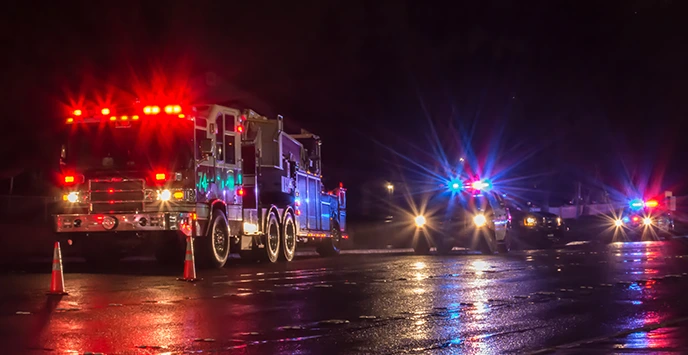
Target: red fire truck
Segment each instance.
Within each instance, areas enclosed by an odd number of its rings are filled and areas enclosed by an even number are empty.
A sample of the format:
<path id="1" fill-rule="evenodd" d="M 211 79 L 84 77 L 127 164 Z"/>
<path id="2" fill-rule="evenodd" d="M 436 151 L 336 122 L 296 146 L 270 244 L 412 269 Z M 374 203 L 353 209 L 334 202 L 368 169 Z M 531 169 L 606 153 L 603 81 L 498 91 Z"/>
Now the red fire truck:
<path id="1" fill-rule="evenodd" d="M 225 265 L 231 252 L 238 252 L 243 257 L 254 257 L 270 262 L 293 260 L 298 242 L 316 244 L 320 256 L 338 255 L 341 239 L 346 237 L 346 190 L 341 184 L 329 193 L 324 190 L 321 180 L 321 138 L 303 130 L 296 135 L 284 132 L 282 116 L 271 120 L 249 109 L 240 109 L 218 105 L 188 106 L 170 102 L 139 102 L 135 104 L 103 107 L 95 104 L 73 108 L 65 123 L 64 142 L 61 148 L 59 182 L 63 188 L 61 209 L 54 217 L 54 228 L 60 239 L 70 239 L 88 261 L 113 262 L 144 245 L 153 245 L 157 259 L 166 263 L 183 258 L 185 237 L 193 237 L 198 264 L 219 268 Z"/>

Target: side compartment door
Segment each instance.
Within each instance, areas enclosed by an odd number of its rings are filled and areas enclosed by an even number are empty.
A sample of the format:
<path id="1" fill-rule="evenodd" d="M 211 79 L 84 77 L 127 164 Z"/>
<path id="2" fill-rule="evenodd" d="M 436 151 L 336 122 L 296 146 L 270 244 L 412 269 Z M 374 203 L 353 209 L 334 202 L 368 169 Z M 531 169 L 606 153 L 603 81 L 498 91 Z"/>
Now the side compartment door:
<path id="1" fill-rule="evenodd" d="M 320 209 L 321 211 L 320 198 L 321 192 L 319 187 L 319 180 L 316 179 L 308 175 L 308 194 L 306 199 L 306 203 L 308 206 L 308 229 L 313 230 L 320 230 Z"/>
<path id="2" fill-rule="evenodd" d="M 242 220 L 241 206 L 242 200 L 238 193 L 242 183 L 242 174 L 240 164 L 241 150 L 240 152 L 241 139 L 240 135 L 234 130 L 237 125 L 238 113 L 224 112 L 223 117 L 224 139 L 223 143 L 224 173 L 224 197 L 228 207 L 228 218 L 231 220 Z"/>
<path id="3" fill-rule="evenodd" d="M 309 206 L 307 202 L 308 195 L 307 186 L 307 176 L 302 174 L 297 174 L 297 183 L 298 200 L 297 207 L 298 211 L 296 217 L 299 230 L 305 230 L 309 229 L 308 224 L 308 216 Z"/>

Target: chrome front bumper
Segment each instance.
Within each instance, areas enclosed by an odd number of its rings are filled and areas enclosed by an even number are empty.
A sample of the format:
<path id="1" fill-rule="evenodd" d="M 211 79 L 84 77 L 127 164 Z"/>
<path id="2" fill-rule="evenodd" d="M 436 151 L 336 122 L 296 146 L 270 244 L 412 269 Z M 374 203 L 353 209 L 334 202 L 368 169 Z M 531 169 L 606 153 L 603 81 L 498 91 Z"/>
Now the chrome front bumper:
<path id="1" fill-rule="evenodd" d="M 193 214 L 185 212 L 158 212 L 156 213 L 131 213 L 109 214 L 62 214 L 54 216 L 54 224 L 56 233 L 74 233 L 85 232 L 89 233 L 106 232 L 143 232 L 166 231 L 180 231 L 189 236 L 191 235 L 192 227 L 195 223 L 198 230 L 198 223 L 192 219 Z"/>

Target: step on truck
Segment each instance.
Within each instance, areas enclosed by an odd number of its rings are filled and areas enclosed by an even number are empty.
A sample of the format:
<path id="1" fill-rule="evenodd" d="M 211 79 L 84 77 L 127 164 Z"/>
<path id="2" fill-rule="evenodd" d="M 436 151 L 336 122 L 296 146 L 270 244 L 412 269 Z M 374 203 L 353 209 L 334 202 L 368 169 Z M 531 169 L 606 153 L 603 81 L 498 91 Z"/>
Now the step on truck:
<path id="1" fill-rule="evenodd" d="M 56 175 L 62 196 L 58 212 L 54 217 L 54 228 L 60 240 L 67 240 L 89 261 L 100 263 L 114 262 L 134 251 L 151 247 L 160 262 L 176 262 L 183 259 L 185 240 L 191 236 L 199 264 L 211 267 L 224 267 L 231 253 L 238 253 L 243 258 L 255 258 L 269 262 L 292 261 L 298 243 L 314 244 L 321 256 L 337 255 L 342 238 L 346 238 L 346 189 L 341 185 L 331 191 L 325 191 L 321 179 L 321 138 L 304 130 L 296 134 L 285 133 L 281 115 L 272 120 L 249 109 L 240 109 L 218 105 L 186 106 L 171 102 L 137 102 L 133 105 L 102 107 L 93 104 L 72 108 L 65 122 L 60 157 L 60 170 Z"/>

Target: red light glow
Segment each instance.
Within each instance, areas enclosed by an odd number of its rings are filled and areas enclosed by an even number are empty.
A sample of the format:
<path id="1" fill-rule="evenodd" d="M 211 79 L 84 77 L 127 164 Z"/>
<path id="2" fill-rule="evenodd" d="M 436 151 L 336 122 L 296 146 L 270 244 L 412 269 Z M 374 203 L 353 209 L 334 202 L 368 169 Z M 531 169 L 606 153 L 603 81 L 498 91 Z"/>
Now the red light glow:
<path id="1" fill-rule="evenodd" d="M 70 175 L 66 176 L 64 176 L 64 182 L 67 183 L 74 183 L 75 181 L 75 177 Z"/>
<path id="2" fill-rule="evenodd" d="M 243 188 L 239 188 L 237 191 L 237 194 L 240 196 L 244 196 L 245 194 L 245 192 Z"/>
<path id="3" fill-rule="evenodd" d="M 104 115 L 109 115 L 111 111 L 110 110 L 109 108 L 102 108 L 101 110 L 101 114 Z"/>
<path id="4" fill-rule="evenodd" d="M 166 174 L 164 173 L 156 173 L 155 175 L 155 179 L 159 181 L 163 181 L 166 180 Z"/>
<path id="5" fill-rule="evenodd" d="M 82 114 L 82 110 L 76 109 L 78 110 L 74 110 L 73 113 L 74 116 L 81 116 Z"/>
<path id="6" fill-rule="evenodd" d="M 241 133 L 245 132 L 244 131 L 244 127 L 242 125 L 238 125 L 236 128 L 236 132 Z"/>
<path id="7" fill-rule="evenodd" d="M 110 193 L 114 193 L 114 189 L 111 188 L 107 191 Z"/>

